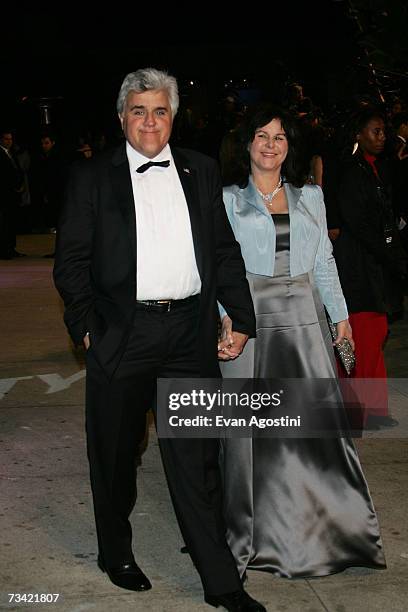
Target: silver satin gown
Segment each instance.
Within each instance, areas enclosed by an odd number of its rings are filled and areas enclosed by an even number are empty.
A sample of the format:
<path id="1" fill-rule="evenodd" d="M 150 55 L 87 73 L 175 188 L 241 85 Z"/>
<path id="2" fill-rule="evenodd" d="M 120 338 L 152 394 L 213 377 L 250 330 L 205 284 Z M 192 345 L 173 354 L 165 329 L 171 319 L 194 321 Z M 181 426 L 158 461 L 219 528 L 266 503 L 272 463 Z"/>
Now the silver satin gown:
<path id="1" fill-rule="evenodd" d="M 287 578 L 322 576 L 341 571 L 350 566 L 385 568 L 385 562 L 377 517 L 353 442 L 346 438 L 316 439 L 284 438 L 223 439 L 220 460 L 224 483 L 224 508 L 228 541 L 242 576 L 247 569 L 265 570 Z M 273 215 L 277 233 L 275 274 L 273 278 L 247 273 L 255 308 L 257 324 L 257 339 L 250 339 L 240 359 L 220 364 L 225 378 L 262 378 L 287 377 L 336 378 L 336 365 L 324 309 L 310 273 L 291 278 L 289 272 L 289 215 Z"/>

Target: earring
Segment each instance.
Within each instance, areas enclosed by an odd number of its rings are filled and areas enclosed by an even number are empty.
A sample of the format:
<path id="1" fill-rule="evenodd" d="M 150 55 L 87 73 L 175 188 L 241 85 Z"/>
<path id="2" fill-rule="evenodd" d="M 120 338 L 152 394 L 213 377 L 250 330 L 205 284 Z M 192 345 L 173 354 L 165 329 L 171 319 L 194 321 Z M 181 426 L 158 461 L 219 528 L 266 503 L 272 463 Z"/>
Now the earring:
<path id="1" fill-rule="evenodd" d="M 352 154 L 353 156 L 356 152 L 358 148 L 358 142 L 356 141 L 353 146 Z"/>

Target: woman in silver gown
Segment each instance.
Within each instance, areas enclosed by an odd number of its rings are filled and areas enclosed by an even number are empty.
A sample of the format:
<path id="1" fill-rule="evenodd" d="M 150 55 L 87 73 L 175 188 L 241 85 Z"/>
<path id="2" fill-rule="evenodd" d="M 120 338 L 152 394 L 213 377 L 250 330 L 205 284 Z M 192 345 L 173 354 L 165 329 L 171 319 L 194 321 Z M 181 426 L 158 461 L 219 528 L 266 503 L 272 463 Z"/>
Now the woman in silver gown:
<path id="1" fill-rule="evenodd" d="M 338 341 L 345 336 L 353 343 L 347 312 L 327 231 L 321 187 L 305 184 L 299 179 L 296 129 L 291 118 L 278 109 L 265 108 L 255 113 L 248 123 L 240 164 L 240 181 L 224 189 L 224 199 L 229 219 L 243 254 L 257 318 L 257 338 L 249 340 L 242 356 L 233 360 L 233 346 L 225 349 L 225 361 L 221 362 L 223 377 L 228 378 L 336 378 L 336 365 L 324 307 L 337 325 Z M 247 569 L 265 570 L 287 578 L 321 576 L 341 571 L 350 566 L 386 567 L 377 518 L 355 447 L 349 437 L 315 438 L 293 438 L 263 438 L 225 439 L 222 444 L 221 463 L 225 487 L 224 509 L 229 543 L 242 576 Z M 232 322 L 221 306 L 222 340 L 228 340 Z"/>

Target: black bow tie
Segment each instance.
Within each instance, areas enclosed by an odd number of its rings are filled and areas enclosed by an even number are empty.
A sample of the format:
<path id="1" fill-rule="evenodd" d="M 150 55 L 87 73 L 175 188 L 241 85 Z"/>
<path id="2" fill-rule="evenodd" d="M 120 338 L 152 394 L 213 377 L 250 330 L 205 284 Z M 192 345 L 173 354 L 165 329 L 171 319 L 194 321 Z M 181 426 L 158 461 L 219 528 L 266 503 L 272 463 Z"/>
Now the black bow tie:
<path id="1" fill-rule="evenodd" d="M 136 171 L 139 173 L 142 173 L 149 169 L 150 167 L 154 166 L 167 167 L 171 164 L 169 160 L 163 160 L 165 161 L 156 162 L 150 161 L 138 167 Z"/>

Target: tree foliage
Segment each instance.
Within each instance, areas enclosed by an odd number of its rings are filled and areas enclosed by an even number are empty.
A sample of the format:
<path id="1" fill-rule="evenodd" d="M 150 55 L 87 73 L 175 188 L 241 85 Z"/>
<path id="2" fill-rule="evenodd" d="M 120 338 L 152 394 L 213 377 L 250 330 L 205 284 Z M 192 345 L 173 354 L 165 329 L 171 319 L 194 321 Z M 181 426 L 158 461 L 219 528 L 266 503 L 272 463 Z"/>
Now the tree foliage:
<path id="1" fill-rule="evenodd" d="M 358 31 L 358 43 L 364 49 L 366 61 L 371 63 L 375 68 L 393 71 L 408 75 L 408 3 L 404 0 L 349 0 L 350 15 L 355 21 Z"/>

